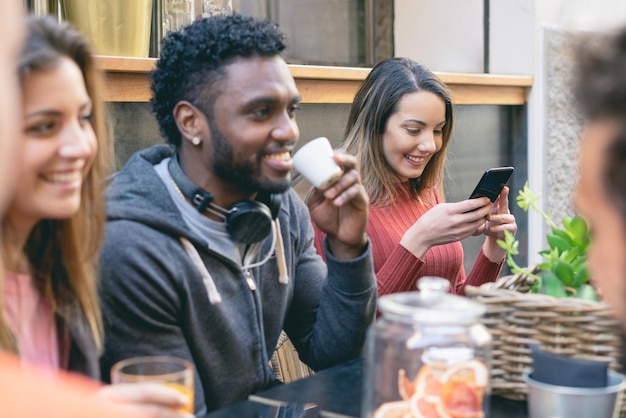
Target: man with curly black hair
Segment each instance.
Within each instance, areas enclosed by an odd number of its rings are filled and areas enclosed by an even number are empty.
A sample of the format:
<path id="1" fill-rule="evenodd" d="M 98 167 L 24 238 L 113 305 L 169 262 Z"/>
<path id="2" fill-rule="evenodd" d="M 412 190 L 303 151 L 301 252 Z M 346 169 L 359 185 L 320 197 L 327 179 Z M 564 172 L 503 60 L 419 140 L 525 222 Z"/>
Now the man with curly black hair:
<path id="1" fill-rule="evenodd" d="M 249 394 L 271 386 L 276 381 L 269 362 L 282 329 L 286 331 L 299 353 L 301 359 L 316 371 L 361 355 L 367 328 L 375 316 L 376 286 L 366 229 L 369 203 L 352 156 L 337 151 L 333 158 L 344 171 L 340 181 L 325 191 L 315 190 L 308 209 L 291 187 L 292 154 L 300 132 L 295 117 L 301 96 L 281 54 L 285 47 L 283 33 L 271 22 L 234 14 L 200 20 L 164 38 L 161 56 L 152 75 L 153 109 L 169 145 L 159 145 L 136 153 L 114 179 L 108 193 L 108 219 L 102 256 L 102 295 L 106 340 L 102 365 L 105 375 L 114 362 L 133 356 L 167 354 L 189 359 L 196 365 L 195 414 L 200 414 L 247 398 Z M 323 262 L 314 249 L 311 219 L 328 235 L 325 247 L 327 262 Z"/>
<path id="2" fill-rule="evenodd" d="M 626 270 L 626 25 L 615 32 L 591 35 L 577 50 L 574 92 L 578 103 L 578 107 L 586 121 L 580 152 L 580 175 L 575 200 L 578 211 L 588 220 L 593 236 L 592 244 L 588 252 L 588 264 L 593 281 L 626 329 L 626 280 L 624 274 Z"/>

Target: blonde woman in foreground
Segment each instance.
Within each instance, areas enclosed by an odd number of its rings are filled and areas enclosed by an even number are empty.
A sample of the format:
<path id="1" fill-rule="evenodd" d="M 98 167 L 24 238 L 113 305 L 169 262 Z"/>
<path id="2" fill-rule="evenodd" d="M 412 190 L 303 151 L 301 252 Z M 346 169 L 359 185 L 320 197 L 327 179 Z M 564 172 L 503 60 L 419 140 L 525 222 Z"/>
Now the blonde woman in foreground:
<path id="1" fill-rule="evenodd" d="M 98 354 L 102 344 L 102 324 L 97 295 L 96 264 L 103 230 L 104 214 L 103 186 L 110 156 L 108 142 L 104 129 L 104 114 L 98 88 L 98 78 L 89 46 L 83 37 L 68 25 L 47 17 L 28 19 L 25 43 L 19 58 L 18 68 L 23 116 L 21 139 L 22 153 L 15 155 L 15 181 L 4 219 L 0 223 L 3 269 L 0 282 L 0 350 L 16 354 L 23 364 L 50 371 L 50 379 L 59 370 L 75 372 L 95 380 L 99 378 Z M 173 390 L 155 385 L 118 385 L 99 388 L 91 393 L 124 405 L 124 410 L 160 417 L 184 417 L 188 415 L 175 410 L 186 403 L 185 397 Z"/>

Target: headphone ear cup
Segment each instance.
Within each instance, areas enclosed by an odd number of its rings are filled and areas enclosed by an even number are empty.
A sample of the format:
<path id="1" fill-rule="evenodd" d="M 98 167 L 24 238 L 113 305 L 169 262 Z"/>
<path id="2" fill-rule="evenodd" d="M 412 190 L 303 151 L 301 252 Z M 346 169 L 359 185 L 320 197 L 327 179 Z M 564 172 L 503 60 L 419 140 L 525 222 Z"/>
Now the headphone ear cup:
<path id="1" fill-rule="evenodd" d="M 256 201 L 260 202 L 266 205 L 270 209 L 271 213 L 272 219 L 276 219 L 278 216 L 280 210 L 282 198 L 282 194 L 275 194 L 264 192 L 259 192 L 257 195 Z"/>
<path id="2" fill-rule="evenodd" d="M 226 228 L 233 240 L 245 244 L 250 244 L 258 242 L 265 238 L 271 233 L 272 223 L 272 213 L 266 205 L 258 201 L 242 201 L 235 204 L 229 208 L 229 212 L 226 216 Z"/>

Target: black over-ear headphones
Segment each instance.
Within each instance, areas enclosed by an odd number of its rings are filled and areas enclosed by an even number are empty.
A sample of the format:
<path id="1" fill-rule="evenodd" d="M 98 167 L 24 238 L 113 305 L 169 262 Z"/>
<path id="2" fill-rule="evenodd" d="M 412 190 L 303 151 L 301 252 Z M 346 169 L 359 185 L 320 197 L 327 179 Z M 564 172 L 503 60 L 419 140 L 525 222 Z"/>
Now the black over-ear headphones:
<path id="1" fill-rule="evenodd" d="M 181 192 L 195 207 L 201 213 L 207 211 L 224 218 L 227 230 L 234 241 L 245 244 L 251 244 L 261 241 L 270 234 L 273 220 L 277 218 L 280 208 L 281 196 L 275 194 L 259 192 L 256 199 L 237 202 L 227 209 L 221 207 L 213 203 L 213 195 L 192 183 L 182 170 L 178 161 L 177 154 L 173 154 L 168 165 L 170 174 L 174 182 Z"/>

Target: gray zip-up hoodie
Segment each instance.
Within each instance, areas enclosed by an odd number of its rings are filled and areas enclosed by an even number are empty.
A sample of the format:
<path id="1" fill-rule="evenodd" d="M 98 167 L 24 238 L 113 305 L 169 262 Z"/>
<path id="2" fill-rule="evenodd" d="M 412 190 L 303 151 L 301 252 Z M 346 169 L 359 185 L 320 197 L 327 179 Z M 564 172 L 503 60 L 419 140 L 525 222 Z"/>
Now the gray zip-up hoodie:
<path id="1" fill-rule="evenodd" d="M 208 247 L 205 240 L 187 227 L 153 165 L 172 155 L 171 147 L 160 145 L 136 153 L 115 177 L 108 190 L 108 217 L 101 259 L 101 294 L 105 324 L 105 352 L 100 363 L 106 380 L 111 364 L 133 356 L 168 354 L 192 360 L 196 367 L 195 394 L 195 413 L 199 415 L 247 398 L 249 394 L 268 387 L 275 381 L 269 362 L 282 328 L 286 331 L 297 349 L 302 360 L 316 371 L 361 355 L 368 327 L 375 317 L 376 285 L 369 245 L 361 257 L 349 261 L 337 260 L 327 251 L 327 264 L 318 256 L 313 244 L 313 232 L 307 208 L 293 190 L 283 194 L 279 218 L 289 281 L 280 283 L 276 255 L 262 266 L 251 269 L 253 283 L 246 279 L 242 267 Z M 221 300 L 209 300 L 205 278 L 180 241 L 192 244 L 210 275 Z M 271 237 L 263 244 L 262 255 L 271 249 Z"/>

